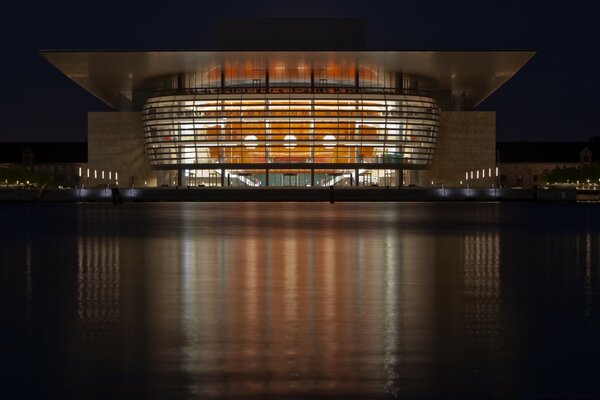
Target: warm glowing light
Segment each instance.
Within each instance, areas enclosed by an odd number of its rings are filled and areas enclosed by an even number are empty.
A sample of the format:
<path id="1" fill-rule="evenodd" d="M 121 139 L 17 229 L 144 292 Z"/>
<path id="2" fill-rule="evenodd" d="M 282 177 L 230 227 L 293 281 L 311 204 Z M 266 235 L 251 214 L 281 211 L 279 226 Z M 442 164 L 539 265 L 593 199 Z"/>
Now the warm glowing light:
<path id="1" fill-rule="evenodd" d="M 477 169 L 476 174 L 476 178 L 479 179 L 479 172 Z"/>
<path id="2" fill-rule="evenodd" d="M 78 176 L 81 177 L 82 175 L 82 169 L 80 166 L 78 169 Z"/>
<path id="3" fill-rule="evenodd" d="M 97 170 L 94 170 L 94 179 L 97 179 Z"/>
<path id="4" fill-rule="evenodd" d="M 498 167 L 496 167 L 495 175 L 497 178 L 498 174 Z"/>
<path id="5" fill-rule="evenodd" d="M 150 150 L 148 154 L 151 164 L 171 165 L 195 163 L 202 164 L 225 163 L 254 163 L 258 164 L 298 162 L 343 164 L 348 163 L 376 163 L 387 162 L 416 164 L 420 170 L 430 164 L 439 125 L 439 109 L 434 99 L 422 96 L 391 94 L 365 99 L 357 94 L 345 93 L 336 98 L 325 97 L 326 94 L 299 93 L 291 99 L 277 97 L 262 99 L 225 95 L 218 99 L 196 97 L 193 101 L 183 96 L 159 96 L 150 98 L 144 107 L 144 125 L 149 133 L 146 142 Z M 170 110 L 177 106 L 190 112 L 174 114 Z M 270 68 L 278 70 L 275 62 Z M 408 112 L 408 108 L 421 111 Z"/>
<path id="6" fill-rule="evenodd" d="M 119 173 L 115 172 L 115 180 L 119 181 L 118 180 L 118 174 Z M 117 183 L 118 185 L 118 182 Z"/>
<path id="7" fill-rule="evenodd" d="M 245 146 L 249 149 L 255 149 L 257 146 L 255 142 L 256 142 L 257 138 L 255 135 L 247 135 L 244 139 L 245 141 L 244 146 Z"/>
<path id="8" fill-rule="evenodd" d="M 470 174 L 470 179 L 473 179 L 473 171 L 471 171 Z"/>
<path id="9" fill-rule="evenodd" d="M 323 139 L 325 142 L 324 147 L 327 149 L 332 149 L 335 147 L 335 143 L 336 139 L 334 135 L 325 135 Z"/>
<path id="10" fill-rule="evenodd" d="M 103 169 L 101 172 L 101 178 L 104 179 L 105 177 Z"/>
<path id="11" fill-rule="evenodd" d="M 492 177 L 492 170 L 493 169 L 489 168 L 488 175 L 490 177 Z"/>
<path id="12" fill-rule="evenodd" d="M 483 169 L 482 172 L 482 177 L 485 178 L 485 169 Z"/>
<path id="13" fill-rule="evenodd" d="M 112 176 L 112 172 L 110 170 L 108 173 L 108 179 L 111 180 L 112 179 L 111 174 Z"/>
<path id="14" fill-rule="evenodd" d="M 465 180 L 468 180 L 469 178 L 469 174 L 467 171 L 465 174 Z"/>
<path id="15" fill-rule="evenodd" d="M 295 144 L 296 138 L 296 136 L 292 135 L 287 135 L 283 137 L 284 143 L 284 147 L 288 148 L 292 148 L 296 147 L 296 142 Z"/>
<path id="16" fill-rule="evenodd" d="M 90 176 L 90 171 L 88 167 L 87 172 L 87 178 L 91 177 Z"/>

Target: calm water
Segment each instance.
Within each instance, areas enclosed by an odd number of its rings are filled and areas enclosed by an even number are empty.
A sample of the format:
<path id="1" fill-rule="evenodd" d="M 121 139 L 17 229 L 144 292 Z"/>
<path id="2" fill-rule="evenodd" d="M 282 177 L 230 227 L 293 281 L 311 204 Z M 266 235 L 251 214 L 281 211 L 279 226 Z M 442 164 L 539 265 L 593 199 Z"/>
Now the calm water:
<path id="1" fill-rule="evenodd" d="M 323 398 L 596 398 L 600 393 L 600 204 L 496 204 L 358 203 L 350 204 L 292 203 L 194 204 L 160 203 L 115 206 L 99 204 L 0 205 L 0 361 L 3 398 Z"/>

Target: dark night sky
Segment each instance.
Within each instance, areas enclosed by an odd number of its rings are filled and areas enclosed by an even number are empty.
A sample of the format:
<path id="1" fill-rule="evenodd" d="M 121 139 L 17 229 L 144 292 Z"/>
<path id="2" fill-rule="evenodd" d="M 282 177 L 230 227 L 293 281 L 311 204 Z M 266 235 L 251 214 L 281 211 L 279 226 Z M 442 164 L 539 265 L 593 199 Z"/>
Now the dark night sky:
<path id="1" fill-rule="evenodd" d="M 64 76 L 38 54 L 41 49 L 68 50 L 101 50 L 202 49 L 215 48 L 214 25 L 219 17 L 363 17 L 369 22 L 369 48 L 381 50 L 534 50 L 539 52 L 515 77 L 479 106 L 477 110 L 496 110 L 498 140 L 584 140 L 599 135 L 597 106 L 600 83 L 596 53 L 598 48 L 600 1 L 562 2 L 560 8 L 547 1 L 399 1 L 282 1 L 192 1 L 103 1 L 22 1 L 2 8 L 0 24 L 2 55 L 0 71 L 4 80 L 0 94 L 1 116 L 0 141 L 86 141 L 87 111 L 110 110 L 107 106 Z"/>

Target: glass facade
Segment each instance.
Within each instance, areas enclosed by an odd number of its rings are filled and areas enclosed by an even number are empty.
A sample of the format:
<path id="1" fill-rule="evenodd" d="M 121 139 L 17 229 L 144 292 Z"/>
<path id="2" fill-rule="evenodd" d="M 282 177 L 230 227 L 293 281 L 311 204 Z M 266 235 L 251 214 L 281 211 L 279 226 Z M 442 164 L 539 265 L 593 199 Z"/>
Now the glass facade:
<path id="1" fill-rule="evenodd" d="M 154 165 L 232 164 L 303 163 L 353 164 L 394 163 L 427 166 L 431 160 L 439 127 L 439 112 L 433 99 L 421 96 L 397 95 L 296 95 L 273 95 L 261 98 L 253 95 L 183 95 L 152 97 L 146 104 L 144 111 L 144 126 L 149 160 Z"/>
<path id="2" fill-rule="evenodd" d="M 439 107 L 435 99 L 426 92 L 402 87 L 405 78 L 373 68 L 323 62 L 310 64 L 298 59 L 295 63 L 271 62 L 267 65 L 247 61 L 226 63 L 222 68 L 207 66 L 200 70 L 179 75 L 173 82 L 173 89 L 158 91 L 146 101 L 142 112 L 148 159 L 155 169 L 180 171 L 189 180 L 202 177 L 225 184 L 224 177 L 215 177 L 215 173 L 235 178 L 235 182 L 249 186 L 264 185 L 275 169 L 280 175 L 272 177 L 271 182 L 303 184 L 309 178 L 310 185 L 334 183 L 341 180 L 359 181 L 359 168 L 364 182 L 373 170 L 426 169 L 431 162 L 439 129 Z"/>

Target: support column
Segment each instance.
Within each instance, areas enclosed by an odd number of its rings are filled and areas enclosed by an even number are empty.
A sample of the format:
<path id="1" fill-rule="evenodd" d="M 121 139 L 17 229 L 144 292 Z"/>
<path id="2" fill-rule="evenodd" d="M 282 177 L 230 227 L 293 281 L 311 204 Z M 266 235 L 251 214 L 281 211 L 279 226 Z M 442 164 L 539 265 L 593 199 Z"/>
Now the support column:
<path id="1" fill-rule="evenodd" d="M 397 188 L 401 188 L 403 185 L 403 169 L 397 169 L 396 172 L 396 178 Z"/>
<path id="2" fill-rule="evenodd" d="M 355 186 L 359 186 L 359 169 L 355 169 Z"/>
<path id="3" fill-rule="evenodd" d="M 268 67 L 265 73 L 265 87 L 267 94 L 269 91 L 270 83 L 270 79 L 268 69 Z"/>
<path id="4" fill-rule="evenodd" d="M 265 169 L 265 179 L 266 187 L 269 187 L 269 169 Z"/>
<path id="5" fill-rule="evenodd" d="M 225 69 L 224 65 L 221 66 L 220 77 L 220 82 L 221 92 L 223 92 L 225 87 Z"/>
<path id="6" fill-rule="evenodd" d="M 221 169 L 221 187 L 224 187 L 225 185 L 225 169 Z"/>
<path id="7" fill-rule="evenodd" d="M 311 182 L 311 187 L 314 187 L 315 185 L 315 173 L 314 168 L 311 168 L 310 173 L 311 171 L 311 178 L 310 176 Z"/>
<path id="8" fill-rule="evenodd" d="M 177 186 L 180 187 L 184 186 L 183 180 L 184 176 L 184 170 L 179 170 L 178 173 Z"/>
<path id="9" fill-rule="evenodd" d="M 180 89 L 185 88 L 185 74 L 181 73 L 180 73 L 178 74 L 177 75 L 177 88 Z"/>

